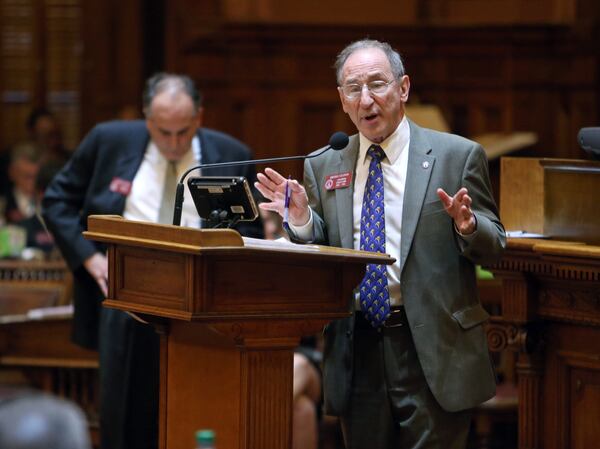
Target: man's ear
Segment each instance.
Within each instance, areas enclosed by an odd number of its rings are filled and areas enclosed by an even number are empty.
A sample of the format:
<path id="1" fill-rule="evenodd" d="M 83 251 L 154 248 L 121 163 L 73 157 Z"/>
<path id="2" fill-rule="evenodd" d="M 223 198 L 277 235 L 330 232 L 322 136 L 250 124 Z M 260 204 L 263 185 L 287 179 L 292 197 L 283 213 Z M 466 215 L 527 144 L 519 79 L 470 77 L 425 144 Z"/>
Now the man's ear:
<path id="1" fill-rule="evenodd" d="M 410 80 L 408 75 L 404 75 L 401 79 L 400 81 L 401 101 L 405 103 L 408 101 L 410 88 Z"/>
<path id="2" fill-rule="evenodd" d="M 343 94 L 342 89 L 339 87 L 337 88 L 340 99 L 342 106 L 343 110 L 346 114 L 348 113 L 346 103 L 346 98 Z"/>

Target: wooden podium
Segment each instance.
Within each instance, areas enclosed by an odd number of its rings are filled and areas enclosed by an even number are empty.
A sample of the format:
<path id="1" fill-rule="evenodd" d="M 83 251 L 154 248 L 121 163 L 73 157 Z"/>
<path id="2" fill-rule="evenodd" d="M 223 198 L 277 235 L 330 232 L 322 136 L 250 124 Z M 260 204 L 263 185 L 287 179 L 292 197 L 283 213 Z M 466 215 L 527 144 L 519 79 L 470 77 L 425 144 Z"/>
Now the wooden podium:
<path id="1" fill-rule="evenodd" d="M 293 352 L 301 336 L 315 334 L 329 321 L 349 315 L 351 294 L 363 276 L 366 263 L 393 263 L 394 259 L 386 255 L 311 245 L 276 245 L 270 242 L 245 244 L 238 232 L 230 230 L 202 230 L 128 221 L 116 216 L 89 216 L 86 238 L 108 243 L 109 291 L 105 306 L 123 310 L 153 324 L 161 336 L 159 443 L 161 449 L 188 449 L 193 447 L 195 430 L 208 427 L 216 431 L 218 447 L 229 449 L 281 449 L 291 447 L 292 381 Z"/>

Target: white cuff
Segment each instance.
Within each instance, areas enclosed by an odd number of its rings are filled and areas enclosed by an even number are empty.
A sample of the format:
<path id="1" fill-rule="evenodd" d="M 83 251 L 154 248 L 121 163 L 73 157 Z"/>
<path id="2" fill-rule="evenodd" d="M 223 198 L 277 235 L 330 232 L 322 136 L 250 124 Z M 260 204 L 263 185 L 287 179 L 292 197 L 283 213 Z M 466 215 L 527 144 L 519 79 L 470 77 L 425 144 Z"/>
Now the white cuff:
<path id="1" fill-rule="evenodd" d="M 291 223 L 288 223 L 289 226 L 299 240 L 310 241 L 313 237 L 313 219 L 312 210 L 313 209 L 309 208 L 309 221 L 305 224 L 300 226 L 296 226 Z"/>

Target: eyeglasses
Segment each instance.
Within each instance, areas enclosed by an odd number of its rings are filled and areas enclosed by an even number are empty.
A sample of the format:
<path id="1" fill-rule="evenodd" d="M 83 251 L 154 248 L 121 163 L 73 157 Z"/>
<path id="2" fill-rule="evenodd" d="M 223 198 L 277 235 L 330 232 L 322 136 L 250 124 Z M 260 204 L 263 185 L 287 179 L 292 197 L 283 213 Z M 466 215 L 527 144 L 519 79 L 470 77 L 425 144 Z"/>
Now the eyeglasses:
<path id="1" fill-rule="evenodd" d="M 376 80 L 367 83 L 359 84 L 347 84 L 340 87 L 345 97 L 350 100 L 354 100 L 358 99 L 361 95 L 364 87 L 366 87 L 369 93 L 372 95 L 380 96 L 385 94 L 390 86 L 395 80 L 387 81 L 380 80 Z"/>

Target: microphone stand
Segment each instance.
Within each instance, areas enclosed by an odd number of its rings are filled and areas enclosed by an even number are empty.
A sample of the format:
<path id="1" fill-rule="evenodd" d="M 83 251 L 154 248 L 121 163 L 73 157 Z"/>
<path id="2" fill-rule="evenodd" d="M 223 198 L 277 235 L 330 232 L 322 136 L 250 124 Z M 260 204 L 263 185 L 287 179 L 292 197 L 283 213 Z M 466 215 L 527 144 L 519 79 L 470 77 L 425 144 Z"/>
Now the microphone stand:
<path id="1" fill-rule="evenodd" d="M 188 169 L 181 177 L 176 187 L 175 204 L 173 219 L 173 225 L 180 226 L 181 220 L 182 210 L 184 199 L 184 179 L 193 171 L 199 169 L 222 167 L 226 167 L 246 165 L 256 165 L 256 164 L 308 159 L 320 156 L 327 151 L 332 148 L 339 150 L 346 146 L 348 137 L 346 136 L 345 142 L 336 142 L 334 146 L 330 144 L 318 153 L 311 155 L 292 156 L 277 158 L 273 158 L 227 162 L 207 164 L 201 164 Z"/>

